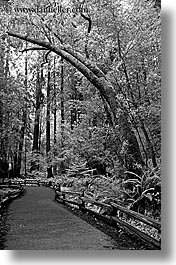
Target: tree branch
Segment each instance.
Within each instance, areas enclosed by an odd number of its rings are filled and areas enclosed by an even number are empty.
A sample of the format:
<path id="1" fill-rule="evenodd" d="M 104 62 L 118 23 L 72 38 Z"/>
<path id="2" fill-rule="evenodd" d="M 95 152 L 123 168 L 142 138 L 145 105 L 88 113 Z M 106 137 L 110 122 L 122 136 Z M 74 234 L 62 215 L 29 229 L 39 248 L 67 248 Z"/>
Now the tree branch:
<path id="1" fill-rule="evenodd" d="M 73 56 L 81 62 L 93 72 L 97 77 L 101 77 L 106 79 L 106 75 L 96 66 L 97 65 L 93 63 L 88 59 L 87 59 L 79 53 L 75 51 L 68 46 L 63 46 L 63 48 L 62 49 L 68 53 Z"/>
<path id="2" fill-rule="evenodd" d="M 37 15 L 39 18 L 43 23 L 42 25 L 41 25 L 43 30 L 46 35 L 47 39 L 48 38 L 49 42 L 51 42 L 50 37 L 49 39 L 48 36 L 48 35 L 44 27 L 46 27 L 48 31 L 54 35 L 60 42 L 62 45 L 64 43 L 63 39 L 54 32 L 52 30 L 48 25 L 44 23 L 45 21 L 43 17 L 39 17 L 41 16 L 37 13 Z"/>
<path id="3" fill-rule="evenodd" d="M 44 26 L 44 25 L 41 25 L 45 35 L 50 43 L 52 43 L 50 35 L 49 35 Z M 47 25 L 45 25 L 45 26 L 46 26 Z"/>
<path id="4" fill-rule="evenodd" d="M 49 50 L 46 48 L 36 47 L 33 47 L 25 49 L 21 51 L 19 51 L 23 53 L 24 52 L 32 51 L 45 50 Z"/>
<path id="5" fill-rule="evenodd" d="M 92 22 L 91 18 L 89 17 L 91 16 L 87 16 L 82 13 L 81 12 L 81 16 L 86 20 L 89 22 L 88 28 L 87 37 L 85 45 L 85 48 L 86 58 L 89 59 L 88 44 L 88 37 L 91 30 Z"/>
<path id="6" fill-rule="evenodd" d="M 88 33 L 90 33 L 92 24 L 92 20 L 91 20 L 90 16 L 87 16 L 82 13 L 81 12 L 81 16 L 86 20 L 89 22 L 88 29 Z"/>
<path id="7" fill-rule="evenodd" d="M 48 63 L 48 56 L 51 51 L 49 50 L 44 56 L 44 62 L 42 62 L 41 66 L 42 68 L 44 64 Z"/>
<path id="8" fill-rule="evenodd" d="M 34 44 L 42 47 L 43 48 L 54 52 L 62 57 L 67 60 L 67 59 L 62 56 L 63 52 L 65 52 L 69 54 L 74 57 L 75 57 L 76 60 L 79 61 L 91 71 L 98 77 L 104 78 L 106 81 L 106 77 L 104 73 L 93 63 L 89 60 L 86 60 L 86 58 L 77 52 L 72 50 L 69 46 L 63 46 L 61 50 L 61 48 L 56 48 L 55 46 L 48 42 L 32 38 L 27 35 L 18 34 L 18 33 L 7 32 L 8 35 L 22 40 L 27 41 Z M 56 51 L 57 49 L 57 53 Z"/>
<path id="9" fill-rule="evenodd" d="M 47 25 L 45 25 L 46 28 L 59 40 L 62 45 L 64 43 L 63 39 L 54 32 L 53 32 L 49 26 Z"/>
<path id="10" fill-rule="evenodd" d="M 87 78 L 99 91 L 105 99 L 107 102 L 109 106 L 112 111 L 112 123 L 115 127 L 116 111 L 116 102 L 115 98 L 116 94 L 114 89 L 111 83 L 107 80 L 105 75 L 102 72 L 97 66 L 86 59 L 78 53 L 76 53 L 70 49 L 58 47 L 48 42 L 32 38 L 27 35 L 23 35 L 18 33 L 7 32 L 9 36 L 15 37 L 22 40 L 27 41 L 36 45 L 38 45 L 49 50 L 50 51 L 55 53 L 60 56 L 64 59 L 71 64 Z"/>

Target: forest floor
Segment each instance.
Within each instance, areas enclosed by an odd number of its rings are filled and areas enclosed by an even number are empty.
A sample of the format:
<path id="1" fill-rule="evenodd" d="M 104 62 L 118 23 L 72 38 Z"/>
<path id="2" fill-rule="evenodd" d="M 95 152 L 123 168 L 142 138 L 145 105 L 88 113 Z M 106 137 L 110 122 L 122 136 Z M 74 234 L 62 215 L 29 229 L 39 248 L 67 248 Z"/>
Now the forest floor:
<path id="1" fill-rule="evenodd" d="M 82 213 L 78 210 L 69 208 L 54 201 L 54 192 L 50 188 L 42 187 L 26 187 L 26 194 L 22 197 L 12 202 L 5 211 L 1 221 L 0 233 L 1 237 L 0 244 L 0 249 L 21 250 L 47 250 L 51 249 L 58 250 L 96 250 L 129 249 L 149 249 L 144 243 L 130 235 L 121 231 L 121 229 L 112 228 L 105 224 L 96 220 L 92 217 Z"/>

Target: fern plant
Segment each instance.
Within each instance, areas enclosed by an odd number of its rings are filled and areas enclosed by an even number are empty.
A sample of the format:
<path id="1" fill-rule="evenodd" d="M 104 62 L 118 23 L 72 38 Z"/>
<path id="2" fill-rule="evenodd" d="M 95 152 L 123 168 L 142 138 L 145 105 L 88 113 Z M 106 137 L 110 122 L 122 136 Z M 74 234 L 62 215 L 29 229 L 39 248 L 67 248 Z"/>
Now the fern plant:
<path id="1" fill-rule="evenodd" d="M 154 169 L 156 170 L 149 170 L 145 172 L 142 176 L 140 176 L 132 172 L 126 171 L 127 176 L 122 183 L 122 188 L 124 196 L 124 200 L 128 203 L 128 208 L 143 214 L 154 217 L 154 218 L 158 218 L 160 217 L 161 205 L 161 181 L 160 174 L 159 170 Z"/>

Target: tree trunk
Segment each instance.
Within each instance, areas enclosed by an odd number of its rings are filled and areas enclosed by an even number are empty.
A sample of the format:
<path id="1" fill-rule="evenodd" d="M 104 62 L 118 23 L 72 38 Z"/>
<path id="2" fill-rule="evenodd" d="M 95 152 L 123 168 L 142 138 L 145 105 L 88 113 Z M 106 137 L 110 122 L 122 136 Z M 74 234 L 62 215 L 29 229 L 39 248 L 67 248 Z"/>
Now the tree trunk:
<path id="1" fill-rule="evenodd" d="M 13 169 L 13 177 L 17 178 L 15 177 L 17 177 L 18 169 L 18 160 L 17 151 L 16 151 L 13 158 L 13 166 L 14 164 Z"/>
<path id="2" fill-rule="evenodd" d="M 154 148 L 149 136 L 147 131 L 143 123 L 142 122 L 141 129 L 142 129 L 147 142 L 149 149 L 150 147 L 151 155 L 152 163 L 154 168 L 158 167 L 157 166 L 156 156 L 155 153 Z"/>
<path id="3" fill-rule="evenodd" d="M 123 113 L 119 118 L 119 124 L 121 124 L 121 130 L 122 138 L 123 142 L 126 141 L 128 142 L 128 146 L 126 155 L 127 159 L 125 159 L 124 164 L 127 170 L 132 171 L 133 171 L 134 167 L 135 162 L 136 163 L 141 165 L 144 166 L 145 164 L 142 158 L 141 152 L 139 147 L 137 139 L 133 130 L 131 127 L 130 123 L 128 121 L 128 114 Z"/>
<path id="4" fill-rule="evenodd" d="M 38 152 L 39 150 L 39 130 L 40 114 L 40 105 L 41 91 L 41 87 L 39 73 L 39 69 L 37 69 L 37 73 L 36 88 L 36 105 L 35 114 L 34 129 L 33 142 L 33 146 L 32 150 Z"/>
<path id="5" fill-rule="evenodd" d="M 44 100 L 44 96 L 42 92 L 42 88 L 44 83 L 44 79 L 43 66 L 43 62 L 41 66 L 41 71 L 40 84 L 41 88 L 40 89 L 40 110 L 39 125 L 39 133 L 38 148 L 39 152 L 41 148 L 41 144 L 42 128 L 42 110 L 41 106 L 43 105 Z"/>
<path id="6" fill-rule="evenodd" d="M 53 94 L 54 98 L 54 109 L 53 113 L 54 117 L 54 144 L 55 146 L 57 142 L 56 138 L 57 128 L 57 108 L 56 104 L 57 106 L 56 96 L 57 92 L 56 94 L 56 59 L 54 56 L 54 70 L 53 74 L 54 73 L 53 77 L 54 89 L 54 96 Z"/>
<path id="7" fill-rule="evenodd" d="M 74 77 L 75 72 L 76 71 L 72 69 L 71 74 L 71 91 L 72 95 L 71 98 L 72 100 L 76 100 L 78 99 L 77 96 L 77 89 L 75 81 L 75 75 Z M 75 102 L 73 107 L 72 105 L 71 112 L 71 130 L 73 130 L 75 122 L 76 124 L 77 122 L 77 109 L 75 105 L 76 104 Z"/>
<path id="8" fill-rule="evenodd" d="M 61 59 L 61 90 L 60 88 L 61 96 L 61 123 L 62 129 L 63 131 L 63 127 L 65 120 L 64 104 L 64 72 L 63 59 Z"/>
<path id="9" fill-rule="evenodd" d="M 0 102 L 0 160 L 3 155 L 3 114 L 4 110 L 3 97 L 3 93 L 1 93 Z M 0 47 L 0 74 L 1 78 L 0 87 L 0 92 L 3 92 L 4 86 L 4 64 L 5 50 L 3 46 L 1 44 Z"/>
<path id="10" fill-rule="evenodd" d="M 41 88 L 41 82 L 43 74 L 42 73 L 43 69 L 41 69 L 41 79 L 40 76 L 39 71 L 39 67 L 37 67 L 36 88 L 36 95 L 35 112 L 34 128 L 33 137 L 33 145 L 32 149 L 33 153 L 34 154 L 39 152 L 39 146 L 40 128 L 40 114 L 41 96 L 42 93 Z M 30 171 L 39 170 L 39 166 L 34 159 L 31 163 L 31 167 Z"/>
<path id="11" fill-rule="evenodd" d="M 88 79 L 99 91 L 102 97 L 106 100 L 107 104 L 107 110 L 109 115 L 111 119 L 111 123 L 114 127 L 116 124 L 116 110 L 117 106 L 116 101 L 116 94 L 114 89 L 112 85 L 106 77 L 104 73 L 93 63 L 88 59 L 83 56 L 77 52 L 73 51 L 70 47 L 66 46 L 63 46 L 63 48 L 57 47 L 54 45 L 48 42 L 38 40 L 25 35 L 8 32 L 9 37 L 10 36 L 16 37 L 18 38 L 29 42 L 40 46 L 54 52 L 55 53 L 60 56 L 68 62 L 70 63 Z"/>
<path id="12" fill-rule="evenodd" d="M 56 138 L 57 132 L 57 104 L 56 97 L 57 93 L 56 88 L 56 59 L 54 56 L 54 70 L 53 75 L 54 91 L 54 108 L 53 112 L 54 120 L 54 157 L 56 157 L 57 153 L 57 145 L 56 147 L 57 141 L 57 136 Z M 57 173 L 57 167 L 56 163 L 54 163 L 53 170 L 53 174 L 56 175 Z"/>
<path id="13" fill-rule="evenodd" d="M 27 57 L 27 53 L 26 51 L 25 64 L 25 79 L 24 83 L 26 91 L 25 104 L 23 110 L 22 122 L 22 126 L 20 132 L 20 140 L 19 145 L 17 164 L 18 163 L 16 174 L 18 175 L 15 177 L 20 177 L 21 165 L 22 160 L 22 156 L 24 141 L 25 132 L 26 128 L 27 118 L 27 89 L 28 71 L 27 66 L 28 62 Z M 26 45 L 27 47 L 27 44 Z"/>
<path id="14" fill-rule="evenodd" d="M 21 166 L 22 156 L 24 141 L 25 132 L 26 122 L 26 110 L 23 110 L 23 118 L 22 120 L 23 124 L 20 131 L 20 139 L 18 153 L 17 166 L 18 164 L 16 171 L 16 177 L 20 177 Z"/>
<path id="15" fill-rule="evenodd" d="M 109 118 L 111 124 L 114 128 L 118 123 L 116 115 L 117 109 L 116 94 L 115 90 L 113 86 L 106 76 L 98 67 L 95 63 L 93 63 L 88 59 L 83 56 L 79 53 L 74 51 L 70 47 L 62 45 L 61 47 L 57 47 L 51 43 L 35 39 L 28 36 L 14 33 L 8 32 L 9 36 L 17 37 L 22 40 L 26 40 L 34 44 L 38 45 L 55 53 L 60 56 L 68 62 L 84 75 L 91 83 L 93 85 L 97 88 L 100 93 L 101 97 L 103 98 L 106 103 L 106 111 Z M 140 152 L 138 158 L 136 153 L 139 151 L 139 148 L 137 140 L 134 134 L 130 125 L 129 124 L 128 130 L 129 128 L 128 139 L 132 151 L 134 151 L 133 156 L 137 158 L 138 161 L 142 161 L 140 157 Z"/>
<path id="16" fill-rule="evenodd" d="M 64 128 L 65 118 L 64 101 L 64 65 L 63 58 L 61 58 L 61 80 L 60 91 L 61 103 L 60 101 L 61 105 L 61 149 L 65 148 L 64 147 Z M 61 173 L 65 173 L 65 166 L 63 161 L 61 161 L 60 167 Z"/>
<path id="17" fill-rule="evenodd" d="M 51 100 L 51 89 L 50 85 L 51 87 L 50 81 L 51 83 L 51 76 L 50 61 L 48 64 L 48 72 L 47 89 L 47 105 L 46 122 L 46 148 L 47 164 L 47 177 L 50 178 L 53 176 L 52 173 L 52 168 L 50 154 L 50 122 L 50 116 Z"/>
<path id="18" fill-rule="evenodd" d="M 10 50 L 8 47 L 7 51 L 5 51 L 5 47 L 2 46 L 5 46 L 0 44 L 0 95 L 1 93 L 0 102 L 0 159 L 2 159 L 2 162 L 5 166 L 7 162 L 7 154 L 8 138 L 4 132 L 5 122 L 4 118 L 4 114 L 6 111 L 6 107 L 3 101 L 3 97 L 4 93 L 8 93 L 7 80 L 9 73 L 9 54 Z M 5 169 L 5 175 L 3 176 L 7 177 L 7 173 Z"/>

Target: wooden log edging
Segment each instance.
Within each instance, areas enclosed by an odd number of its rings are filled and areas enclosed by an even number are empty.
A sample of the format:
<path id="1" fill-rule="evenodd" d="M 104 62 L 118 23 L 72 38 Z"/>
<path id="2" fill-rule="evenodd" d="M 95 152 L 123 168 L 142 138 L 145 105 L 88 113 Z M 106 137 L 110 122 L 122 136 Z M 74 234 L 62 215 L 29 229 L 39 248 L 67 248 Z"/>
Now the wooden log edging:
<path id="1" fill-rule="evenodd" d="M 151 226 L 155 228 L 160 232 L 161 230 L 161 223 L 149 217 L 143 215 L 134 211 L 128 209 L 115 203 L 111 202 L 110 205 L 111 205 L 116 209 L 118 210 L 116 211 L 120 211 L 138 220 Z"/>
<path id="2" fill-rule="evenodd" d="M 161 241 L 159 241 L 153 238 L 147 234 L 141 231 L 135 227 L 124 221 L 123 221 L 117 217 L 111 217 L 111 219 L 112 219 L 120 225 L 123 230 L 123 226 L 124 227 L 131 233 L 132 232 L 136 235 L 142 239 L 146 242 L 157 247 L 159 250 L 161 247 Z"/>
<path id="3" fill-rule="evenodd" d="M 105 222 L 114 227 L 120 226 L 121 229 L 126 231 L 129 233 L 135 234 L 138 237 L 147 243 L 153 246 L 157 249 L 161 249 L 161 240 L 156 239 L 127 222 L 119 218 L 120 213 L 122 213 L 129 217 L 129 218 L 136 219 L 141 222 L 150 226 L 151 227 L 156 229 L 160 234 L 161 230 L 161 223 L 151 218 L 135 212 L 113 202 L 110 202 L 110 204 L 103 203 L 90 198 L 86 197 L 83 192 L 61 191 L 61 189 L 57 190 L 55 190 L 55 200 L 59 202 L 59 203 L 76 205 L 83 212 L 85 212 Z M 109 210 L 109 215 L 104 215 L 86 207 L 86 203 L 90 203 L 93 205 L 99 206 L 103 208 L 105 208 Z M 72 195 L 76 197 L 77 197 L 77 201 L 69 199 L 66 198 L 67 195 Z"/>

